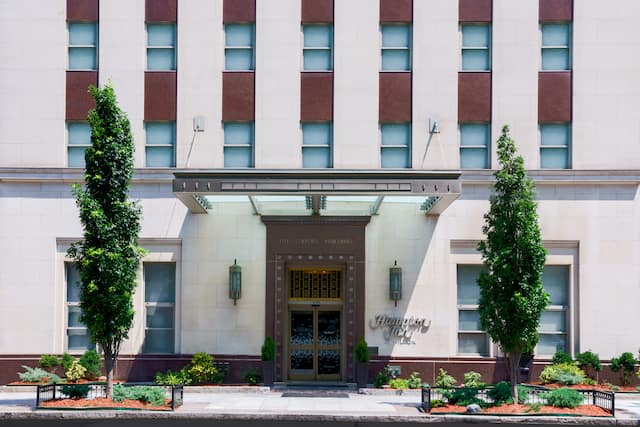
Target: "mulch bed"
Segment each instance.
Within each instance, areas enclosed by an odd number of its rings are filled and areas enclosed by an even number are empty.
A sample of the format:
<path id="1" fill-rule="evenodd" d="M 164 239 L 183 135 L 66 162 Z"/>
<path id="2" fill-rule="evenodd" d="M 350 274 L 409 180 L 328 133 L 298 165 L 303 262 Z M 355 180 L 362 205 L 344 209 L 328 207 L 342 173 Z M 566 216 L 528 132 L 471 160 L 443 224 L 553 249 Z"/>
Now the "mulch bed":
<path id="1" fill-rule="evenodd" d="M 505 405 L 491 407 L 483 409 L 481 413 L 486 414 L 502 415 L 506 414 L 529 415 L 543 414 L 556 415 L 574 415 L 596 417 L 611 417 L 610 413 L 603 409 L 594 405 L 581 405 L 575 408 L 564 408 L 549 406 L 541 406 L 538 411 L 532 411 L 528 405 L 504 404 Z M 447 405 L 437 408 L 432 408 L 431 414 L 454 413 L 466 413 L 466 406 Z"/>
<path id="2" fill-rule="evenodd" d="M 114 402 L 113 400 L 105 398 L 96 398 L 92 399 L 67 399 L 53 400 L 40 403 L 40 408 L 67 409 L 89 409 L 102 408 L 125 409 L 150 410 L 157 411 L 164 411 L 171 410 L 170 404 L 172 401 L 168 400 L 166 405 L 162 406 L 154 406 L 149 403 L 144 403 L 137 400 L 132 400 L 126 399 L 121 402 Z"/>

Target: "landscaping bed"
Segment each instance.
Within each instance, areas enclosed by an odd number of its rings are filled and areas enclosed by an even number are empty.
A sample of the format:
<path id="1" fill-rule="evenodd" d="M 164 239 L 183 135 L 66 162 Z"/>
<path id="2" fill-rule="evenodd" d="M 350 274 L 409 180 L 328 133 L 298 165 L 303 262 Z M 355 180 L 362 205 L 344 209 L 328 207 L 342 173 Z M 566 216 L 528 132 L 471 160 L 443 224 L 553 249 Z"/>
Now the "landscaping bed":
<path id="1" fill-rule="evenodd" d="M 139 410 L 166 411 L 171 411 L 172 409 L 170 400 L 167 401 L 165 405 L 155 405 L 136 400 L 126 399 L 120 402 L 114 402 L 113 400 L 105 398 L 96 398 L 92 399 L 60 399 L 43 402 L 39 405 L 38 409 L 116 409 Z"/>
<path id="2" fill-rule="evenodd" d="M 533 409 L 530 405 L 514 404 L 503 404 L 503 405 L 484 408 L 480 414 L 495 415 L 564 415 L 579 416 L 602 417 L 611 417 L 612 415 L 604 409 L 594 405 L 581 405 L 575 408 L 565 408 L 550 406 L 543 406 Z M 449 405 L 431 409 L 431 414 L 458 414 L 467 413 L 467 406 Z"/>
<path id="3" fill-rule="evenodd" d="M 529 385 L 533 387 L 544 387 L 550 389 L 565 388 L 569 388 L 579 390 L 595 390 L 613 392 L 619 393 L 617 392 L 630 393 L 628 392 L 639 393 L 640 391 L 637 387 L 633 386 L 629 386 L 604 384 L 595 384 L 593 385 L 583 384 L 565 385 L 557 383 L 553 383 L 543 384 L 540 382 L 531 382 L 524 385 Z"/>

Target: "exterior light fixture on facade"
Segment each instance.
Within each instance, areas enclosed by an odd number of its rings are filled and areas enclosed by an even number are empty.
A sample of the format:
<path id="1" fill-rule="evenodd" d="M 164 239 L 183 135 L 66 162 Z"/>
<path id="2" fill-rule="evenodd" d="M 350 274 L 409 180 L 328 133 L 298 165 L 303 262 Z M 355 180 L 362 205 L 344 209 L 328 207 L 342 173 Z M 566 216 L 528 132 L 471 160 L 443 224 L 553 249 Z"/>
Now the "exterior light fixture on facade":
<path id="1" fill-rule="evenodd" d="M 394 301 L 396 307 L 397 307 L 397 303 L 402 297 L 402 268 L 397 266 L 397 261 L 394 261 L 394 266 L 390 268 L 389 295 L 390 299 Z"/>
<path id="2" fill-rule="evenodd" d="M 433 118 L 429 118 L 429 133 L 432 134 L 439 134 L 440 132 L 440 126 L 437 120 Z"/>
<path id="3" fill-rule="evenodd" d="M 229 267 L 229 297 L 234 300 L 234 305 L 236 305 L 236 301 L 241 297 L 241 267 L 237 264 L 234 258 L 234 264 Z"/>

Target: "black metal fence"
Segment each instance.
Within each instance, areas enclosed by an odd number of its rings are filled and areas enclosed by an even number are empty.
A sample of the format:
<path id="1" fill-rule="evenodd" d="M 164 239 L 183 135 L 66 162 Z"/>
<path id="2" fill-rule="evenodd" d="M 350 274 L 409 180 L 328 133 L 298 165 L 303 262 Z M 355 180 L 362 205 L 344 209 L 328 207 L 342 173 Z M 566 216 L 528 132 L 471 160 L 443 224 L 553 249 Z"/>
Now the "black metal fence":
<path id="1" fill-rule="evenodd" d="M 611 392 L 595 390 L 575 390 L 583 396 L 583 404 L 591 404 L 601 408 L 608 412 L 615 417 L 615 393 Z M 460 390 L 460 388 L 436 388 L 424 387 L 422 390 L 421 407 L 427 413 L 431 412 L 431 401 L 438 400 L 444 402 L 448 402 L 448 396 L 456 390 Z M 525 402 L 525 404 L 541 404 L 543 405 L 547 403 L 543 393 L 553 390 L 542 387 L 528 387 L 528 392 Z M 489 404 L 495 403 L 488 393 L 491 387 L 477 389 L 469 389 L 475 391 L 475 398 Z"/>
<path id="2" fill-rule="evenodd" d="M 38 385 L 36 392 L 36 408 L 41 409 L 52 409 L 52 407 L 42 406 L 42 403 L 55 400 L 79 398 L 90 400 L 98 398 L 106 398 L 106 383 L 100 382 L 94 383 L 66 384 L 60 384 Z M 183 385 L 168 385 L 144 384 L 145 387 L 159 387 L 164 389 L 166 397 L 171 399 L 170 408 L 174 410 L 182 405 L 184 393 Z M 132 384 L 121 384 L 126 387 L 139 386 L 143 384 Z"/>

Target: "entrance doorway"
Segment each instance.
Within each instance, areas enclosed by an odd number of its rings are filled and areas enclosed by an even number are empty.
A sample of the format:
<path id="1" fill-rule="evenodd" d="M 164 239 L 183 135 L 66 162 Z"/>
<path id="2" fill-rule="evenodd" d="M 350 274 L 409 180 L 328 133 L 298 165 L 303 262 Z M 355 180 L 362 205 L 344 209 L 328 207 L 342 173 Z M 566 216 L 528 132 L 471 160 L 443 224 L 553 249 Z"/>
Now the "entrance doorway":
<path id="1" fill-rule="evenodd" d="M 343 365 L 344 359 L 342 308 L 342 269 L 290 269 L 289 278 L 288 354 L 287 363 L 289 380 L 316 381 L 342 381 L 344 369 Z"/>

